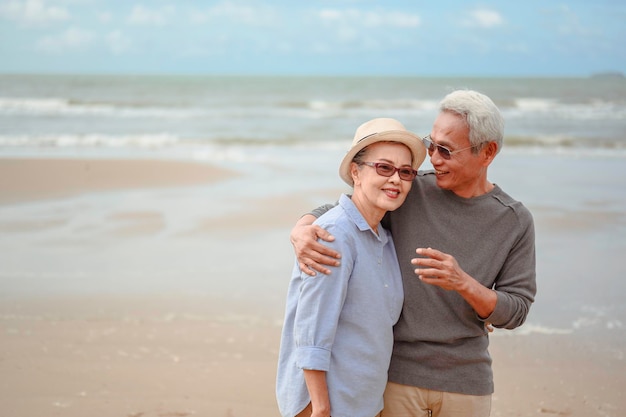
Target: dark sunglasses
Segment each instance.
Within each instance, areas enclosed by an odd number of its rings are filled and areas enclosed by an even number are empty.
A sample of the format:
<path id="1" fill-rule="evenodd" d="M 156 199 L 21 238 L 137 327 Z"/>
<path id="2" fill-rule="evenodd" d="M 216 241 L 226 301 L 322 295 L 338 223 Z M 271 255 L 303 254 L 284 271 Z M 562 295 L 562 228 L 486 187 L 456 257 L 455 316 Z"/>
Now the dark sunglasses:
<path id="1" fill-rule="evenodd" d="M 417 176 L 417 171 L 409 167 L 402 167 L 398 168 L 390 164 L 378 162 L 379 163 L 369 162 L 362 162 L 358 165 L 366 165 L 375 168 L 378 175 L 386 177 L 391 177 L 397 172 L 401 180 L 407 181 L 411 181 Z"/>
<path id="2" fill-rule="evenodd" d="M 434 143 L 429 135 L 422 139 L 423 144 L 427 149 L 431 157 L 436 148 L 442 158 L 449 160 L 453 154 L 469 149 L 470 149 L 475 147 L 479 145 L 473 145 L 468 147 L 453 151 L 441 145 Z"/>

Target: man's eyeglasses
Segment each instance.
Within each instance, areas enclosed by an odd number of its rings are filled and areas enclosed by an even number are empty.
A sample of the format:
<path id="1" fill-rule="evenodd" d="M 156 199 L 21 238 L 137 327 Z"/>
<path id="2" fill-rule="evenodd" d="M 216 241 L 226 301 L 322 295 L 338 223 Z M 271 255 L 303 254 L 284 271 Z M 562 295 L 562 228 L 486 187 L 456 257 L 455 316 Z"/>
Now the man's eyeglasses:
<path id="1" fill-rule="evenodd" d="M 411 181 L 417 176 L 417 171 L 409 167 L 402 167 L 398 168 L 390 164 L 380 162 L 376 163 L 372 162 L 360 162 L 359 165 L 366 165 L 375 168 L 378 175 L 386 177 L 391 177 L 397 172 L 401 180 L 407 181 Z"/>
<path id="2" fill-rule="evenodd" d="M 430 155 L 432 155 L 436 148 L 442 158 L 449 160 L 453 154 L 469 149 L 470 149 L 475 147 L 479 145 L 474 145 L 464 148 L 452 151 L 444 146 L 434 143 L 429 135 L 422 139 L 423 144 L 427 149 Z"/>

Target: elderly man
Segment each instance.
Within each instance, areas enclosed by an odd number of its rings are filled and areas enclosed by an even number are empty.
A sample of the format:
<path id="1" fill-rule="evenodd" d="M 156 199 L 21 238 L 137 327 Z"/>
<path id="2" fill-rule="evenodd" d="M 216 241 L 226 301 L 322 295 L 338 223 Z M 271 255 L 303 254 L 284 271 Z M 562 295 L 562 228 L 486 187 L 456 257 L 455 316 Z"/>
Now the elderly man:
<path id="1" fill-rule="evenodd" d="M 514 329 L 524 323 L 536 293 L 535 270 L 535 240 L 533 220 L 529 210 L 488 180 L 487 169 L 502 147 L 504 124 L 501 113 L 489 97 L 471 90 L 459 90 L 449 94 L 440 102 L 440 111 L 429 136 L 423 139 L 435 170 L 419 173 L 403 206 L 387 215 L 384 223 L 392 232 L 403 278 L 405 298 L 401 317 L 394 329 L 394 346 L 388 377 L 383 417 L 431 416 L 436 417 L 489 417 L 494 386 L 486 322 L 498 328 Z M 302 217 L 292 231 L 291 238 L 301 269 L 310 274 L 330 272 L 324 265 L 337 265 L 341 256 L 318 241 L 330 241 L 334 238 L 324 230 L 310 223 L 328 207 L 322 207 Z"/>

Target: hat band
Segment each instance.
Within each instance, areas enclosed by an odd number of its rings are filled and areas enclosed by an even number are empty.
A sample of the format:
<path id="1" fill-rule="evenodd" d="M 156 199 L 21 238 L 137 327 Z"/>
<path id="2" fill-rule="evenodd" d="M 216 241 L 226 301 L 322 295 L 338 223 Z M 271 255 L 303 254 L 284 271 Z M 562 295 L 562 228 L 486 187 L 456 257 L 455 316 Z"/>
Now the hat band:
<path id="1" fill-rule="evenodd" d="M 367 138 L 372 136 L 378 134 L 378 132 L 373 132 L 375 133 L 372 133 L 363 137 L 356 142 L 359 143 L 364 140 L 367 139 Z"/>

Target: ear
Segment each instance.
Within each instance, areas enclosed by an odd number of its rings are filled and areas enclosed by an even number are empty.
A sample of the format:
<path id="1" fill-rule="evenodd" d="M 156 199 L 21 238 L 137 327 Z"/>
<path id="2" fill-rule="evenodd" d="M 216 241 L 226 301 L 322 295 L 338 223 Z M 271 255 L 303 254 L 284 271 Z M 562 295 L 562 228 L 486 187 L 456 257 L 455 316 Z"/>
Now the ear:
<path id="1" fill-rule="evenodd" d="M 360 171 L 359 166 L 355 162 L 351 162 L 350 168 L 350 172 L 354 185 L 355 186 L 360 183 L 360 181 L 359 177 Z"/>
<path id="2" fill-rule="evenodd" d="M 496 142 L 488 142 L 486 146 L 484 146 L 482 152 L 484 156 L 484 165 L 488 165 L 492 162 L 496 155 L 498 150 L 498 146 Z"/>

